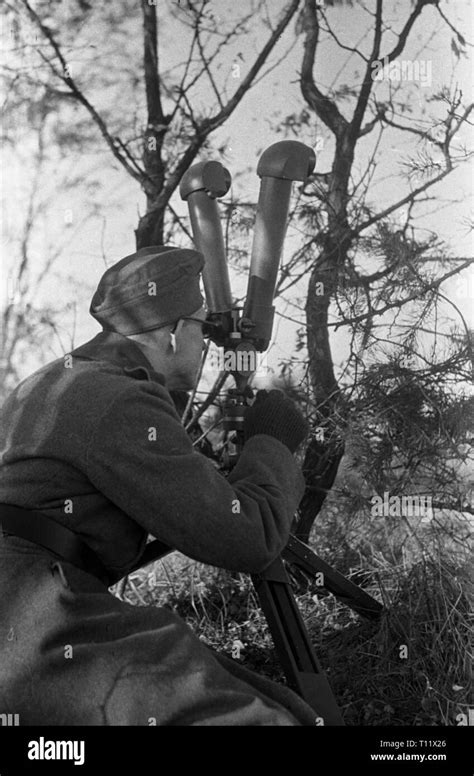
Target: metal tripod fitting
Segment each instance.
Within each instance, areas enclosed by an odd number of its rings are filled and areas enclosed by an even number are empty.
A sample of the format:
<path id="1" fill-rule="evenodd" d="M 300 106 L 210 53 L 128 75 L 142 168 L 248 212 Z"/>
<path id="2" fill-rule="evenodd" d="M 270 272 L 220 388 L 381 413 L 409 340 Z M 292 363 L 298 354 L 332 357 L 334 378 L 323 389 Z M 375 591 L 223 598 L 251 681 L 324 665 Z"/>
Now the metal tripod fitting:
<path id="1" fill-rule="evenodd" d="M 228 273 L 226 255 L 221 223 L 216 199 L 225 195 L 231 186 L 231 174 L 219 161 L 208 161 L 198 163 L 189 168 L 181 180 L 180 189 L 181 198 L 187 201 L 194 241 L 197 249 L 203 254 L 205 263 L 202 275 L 208 308 L 211 313 L 228 313 L 232 307 L 232 297 Z"/>

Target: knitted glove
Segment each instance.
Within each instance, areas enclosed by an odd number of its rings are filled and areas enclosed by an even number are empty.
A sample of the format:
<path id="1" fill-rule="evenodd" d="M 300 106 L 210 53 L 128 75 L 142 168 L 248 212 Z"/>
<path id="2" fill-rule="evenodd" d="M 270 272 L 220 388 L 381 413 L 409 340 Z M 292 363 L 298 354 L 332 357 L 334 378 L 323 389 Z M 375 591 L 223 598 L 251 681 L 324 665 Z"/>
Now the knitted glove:
<path id="1" fill-rule="evenodd" d="M 266 434 L 276 438 L 288 447 L 293 454 L 297 448 L 304 440 L 309 430 L 308 424 L 300 411 L 291 400 L 278 390 L 259 390 L 252 406 L 246 409 L 243 429 L 245 441 L 256 434 Z"/>

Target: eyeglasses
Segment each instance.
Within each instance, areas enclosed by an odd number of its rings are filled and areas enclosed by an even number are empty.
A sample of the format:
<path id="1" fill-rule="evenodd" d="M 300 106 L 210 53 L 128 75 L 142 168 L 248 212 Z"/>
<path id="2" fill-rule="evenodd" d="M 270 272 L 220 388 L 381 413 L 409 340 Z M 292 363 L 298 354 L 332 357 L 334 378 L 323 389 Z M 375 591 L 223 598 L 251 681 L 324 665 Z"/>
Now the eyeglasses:
<path id="1" fill-rule="evenodd" d="M 219 328 L 218 324 L 213 323 L 209 321 L 200 318 L 189 316 L 186 316 L 179 319 L 182 320 L 186 320 L 198 322 L 202 327 L 202 333 L 204 338 L 209 338 Z"/>

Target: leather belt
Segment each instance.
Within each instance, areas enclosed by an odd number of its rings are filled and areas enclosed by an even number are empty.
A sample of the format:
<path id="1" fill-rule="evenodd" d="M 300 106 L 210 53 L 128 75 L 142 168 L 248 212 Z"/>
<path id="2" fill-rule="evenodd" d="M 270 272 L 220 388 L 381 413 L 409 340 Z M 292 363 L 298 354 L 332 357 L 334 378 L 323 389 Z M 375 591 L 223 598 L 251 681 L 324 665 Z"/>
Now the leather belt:
<path id="1" fill-rule="evenodd" d="M 113 578 L 106 569 L 97 555 L 75 532 L 61 525 L 42 512 L 27 509 L 8 504 L 0 504 L 0 529 L 6 534 L 10 534 L 27 540 L 39 545 L 80 569 L 95 576 L 108 587 L 117 582 L 120 578 Z M 147 544 L 139 560 L 127 573 L 128 574 L 162 557 L 173 550 L 157 539 Z"/>
<path id="2" fill-rule="evenodd" d="M 81 569 L 97 577 L 108 587 L 113 583 L 109 574 L 95 552 L 80 539 L 76 533 L 56 522 L 43 513 L 7 504 L 0 504 L 0 526 L 4 533 L 13 535 L 30 541 L 41 546 L 57 555 L 62 559 Z"/>

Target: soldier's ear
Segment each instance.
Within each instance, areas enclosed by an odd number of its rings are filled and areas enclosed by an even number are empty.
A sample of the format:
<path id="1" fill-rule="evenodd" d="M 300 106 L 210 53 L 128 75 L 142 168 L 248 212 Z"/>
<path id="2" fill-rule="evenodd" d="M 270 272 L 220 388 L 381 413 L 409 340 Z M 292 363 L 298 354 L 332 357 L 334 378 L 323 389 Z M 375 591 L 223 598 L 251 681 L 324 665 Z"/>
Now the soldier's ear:
<path id="1" fill-rule="evenodd" d="M 177 342 L 176 338 L 182 328 L 184 322 L 181 318 L 176 324 L 170 333 L 170 345 L 175 355 L 177 352 Z"/>

